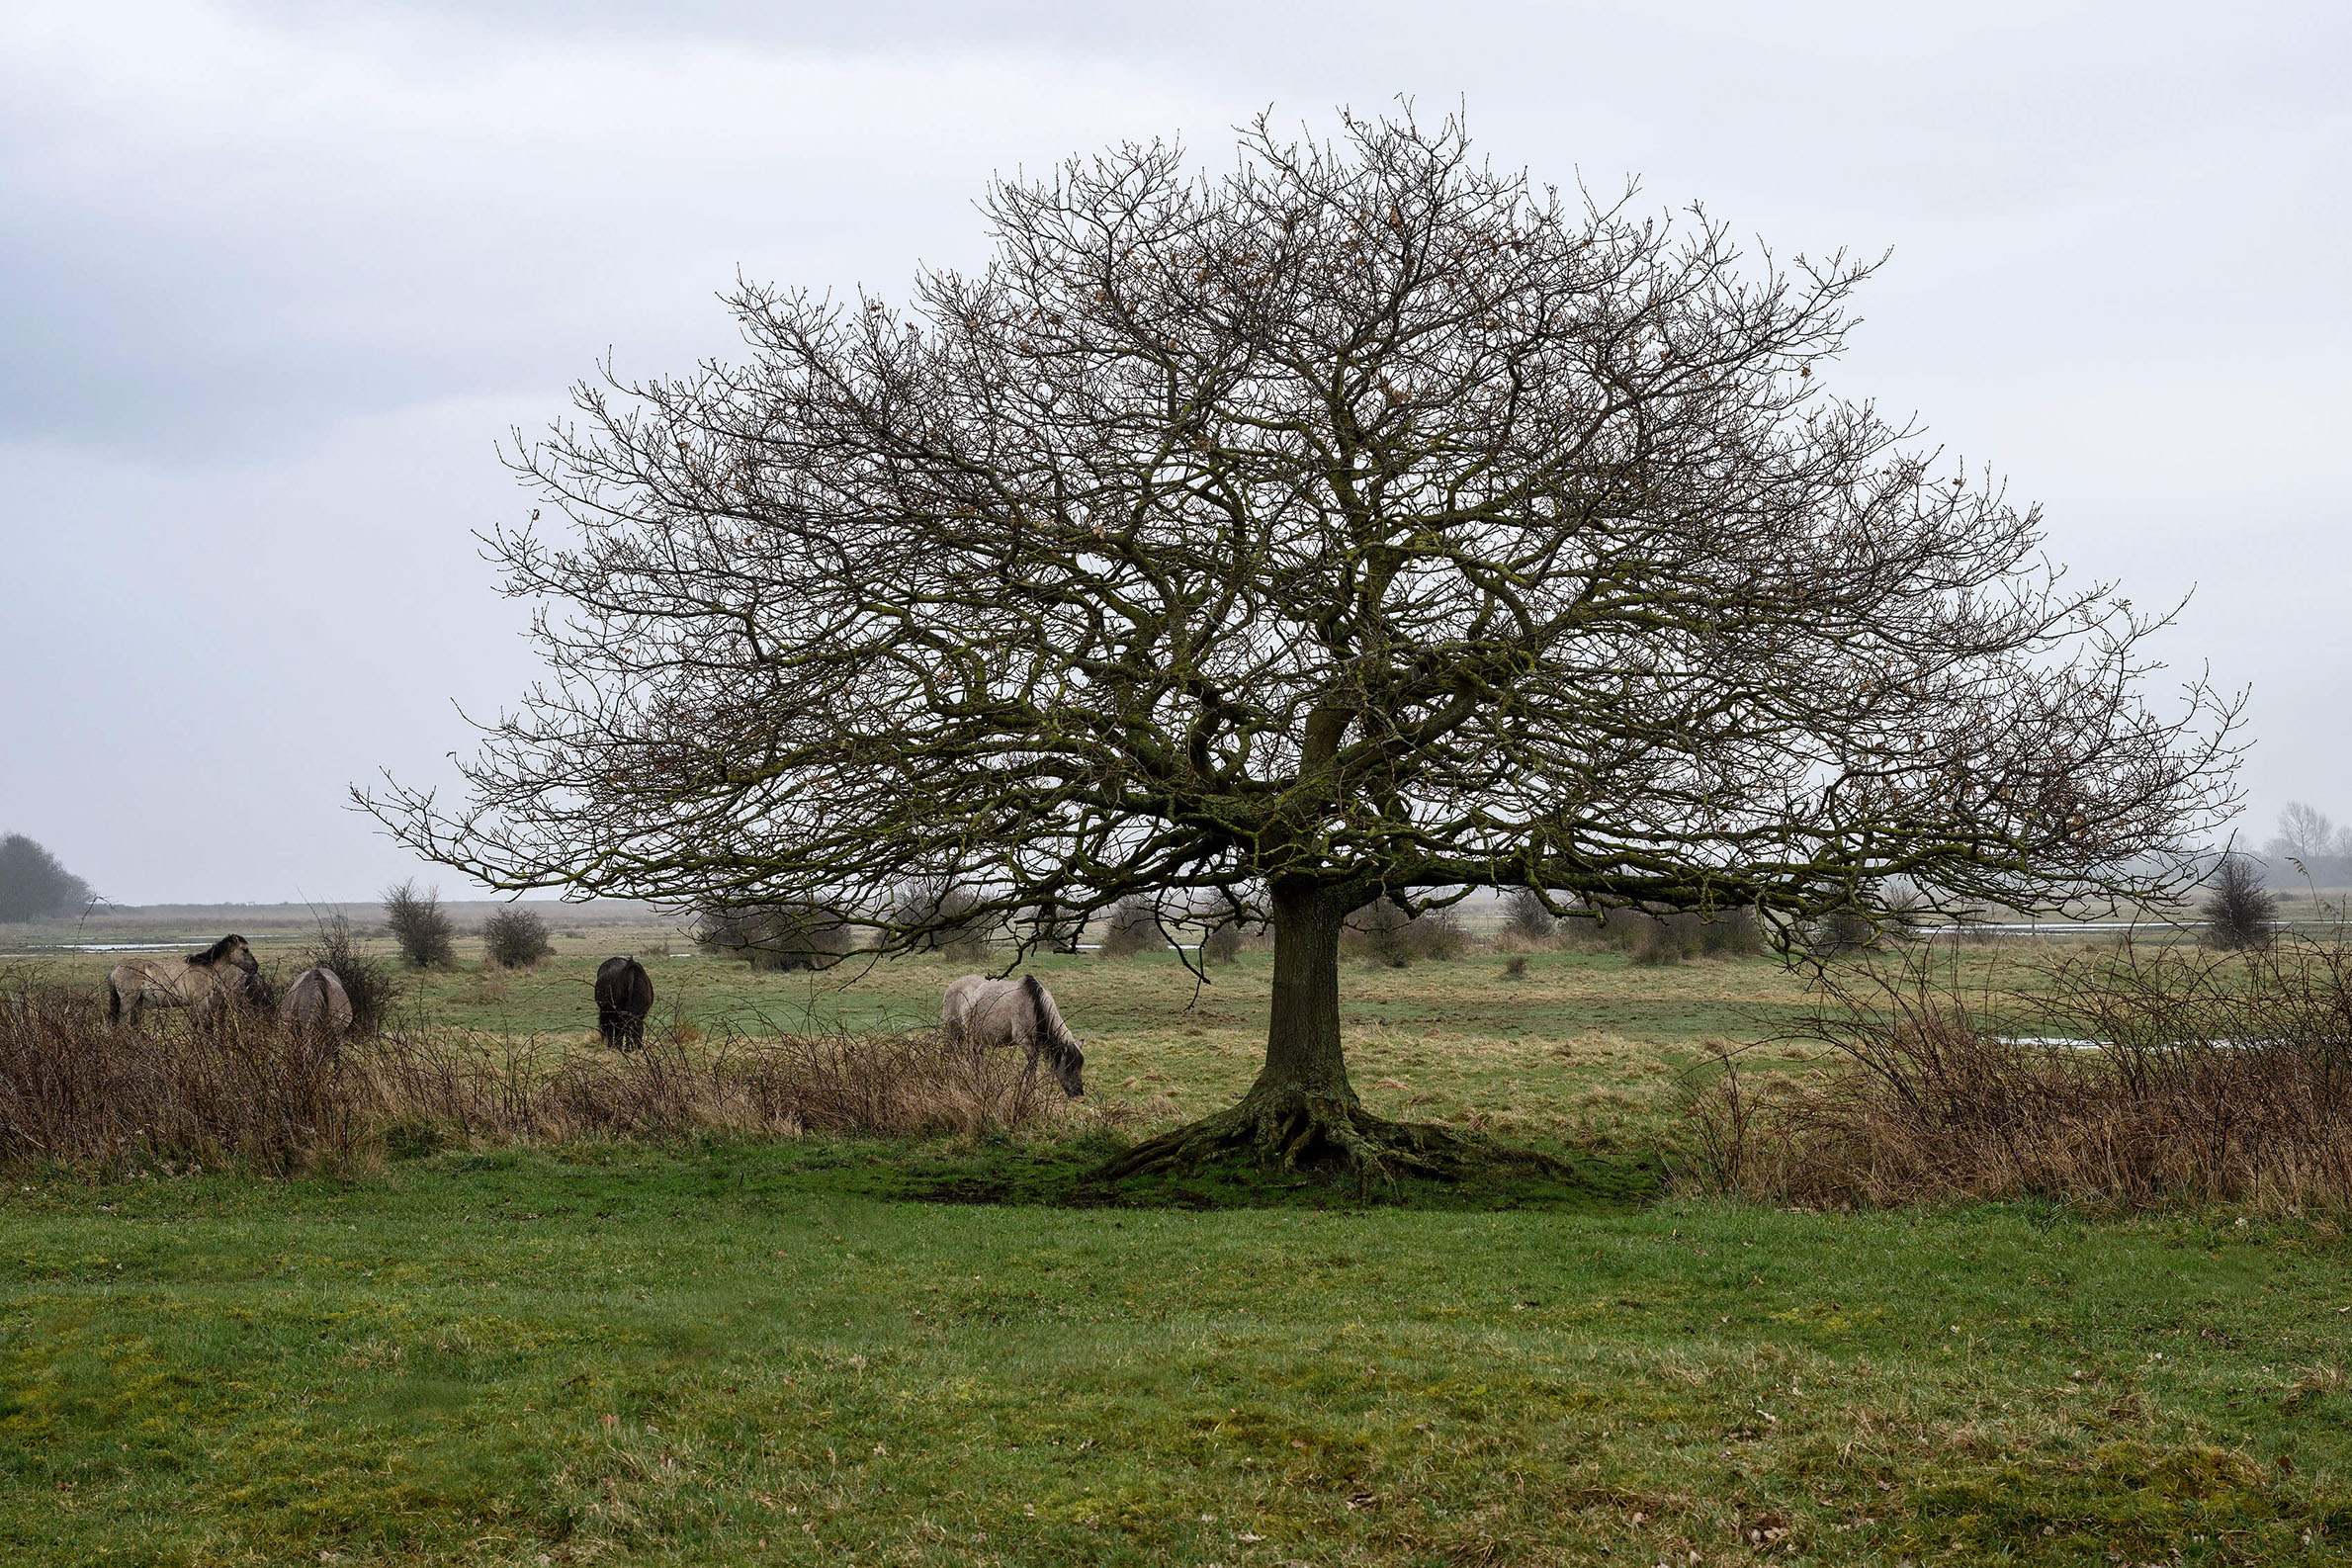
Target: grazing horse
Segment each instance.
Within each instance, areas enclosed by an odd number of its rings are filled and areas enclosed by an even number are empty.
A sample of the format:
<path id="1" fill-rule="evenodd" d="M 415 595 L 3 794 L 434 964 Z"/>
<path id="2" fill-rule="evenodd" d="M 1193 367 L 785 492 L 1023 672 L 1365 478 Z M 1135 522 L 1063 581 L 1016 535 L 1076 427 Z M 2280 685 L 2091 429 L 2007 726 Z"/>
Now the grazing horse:
<path id="1" fill-rule="evenodd" d="M 260 1003 L 267 999 L 258 964 L 244 938 L 234 933 L 182 960 L 134 958 L 116 965 L 107 976 L 109 1024 L 122 1023 L 128 999 L 130 1024 L 134 1027 L 145 1004 L 187 1008 L 198 1027 L 209 1027 L 226 1008 L 239 1003 Z"/>
<path id="2" fill-rule="evenodd" d="M 1041 1056 L 1049 1061 L 1068 1097 L 1083 1097 L 1083 1043 L 1066 1027 L 1049 993 L 1033 975 L 1017 980 L 992 979 L 974 973 L 952 981 L 945 991 L 942 1022 L 951 1041 L 1026 1050 L 1029 1072 L 1034 1073 Z"/>
<path id="3" fill-rule="evenodd" d="M 300 974 L 288 989 L 278 1010 L 282 1024 L 294 1034 L 331 1046 L 348 1034 L 354 1020 L 354 1009 L 344 986 L 332 969 L 313 966 Z"/>
<path id="4" fill-rule="evenodd" d="M 653 990 L 649 973 L 635 957 L 617 956 L 604 960 L 597 973 L 595 989 L 599 1032 L 606 1046 L 626 1050 L 643 1047 L 644 1026 L 653 1002 Z"/>

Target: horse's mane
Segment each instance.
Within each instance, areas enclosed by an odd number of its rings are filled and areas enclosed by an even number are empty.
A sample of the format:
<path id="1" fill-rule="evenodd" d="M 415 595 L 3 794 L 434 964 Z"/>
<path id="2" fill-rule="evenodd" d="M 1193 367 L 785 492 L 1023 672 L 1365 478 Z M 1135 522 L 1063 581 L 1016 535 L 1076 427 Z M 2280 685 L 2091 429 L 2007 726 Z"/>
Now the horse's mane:
<path id="1" fill-rule="evenodd" d="M 1076 1047 L 1077 1043 L 1061 1018 L 1054 1002 L 1033 974 L 1024 976 L 1021 983 L 1031 1002 L 1037 1042 L 1041 1048 L 1059 1058 Z"/>
<path id="2" fill-rule="evenodd" d="M 245 944 L 241 935 L 231 934 L 223 937 L 202 952 L 188 955 L 185 961 L 190 965 L 211 966 L 225 958 L 233 947 Z"/>

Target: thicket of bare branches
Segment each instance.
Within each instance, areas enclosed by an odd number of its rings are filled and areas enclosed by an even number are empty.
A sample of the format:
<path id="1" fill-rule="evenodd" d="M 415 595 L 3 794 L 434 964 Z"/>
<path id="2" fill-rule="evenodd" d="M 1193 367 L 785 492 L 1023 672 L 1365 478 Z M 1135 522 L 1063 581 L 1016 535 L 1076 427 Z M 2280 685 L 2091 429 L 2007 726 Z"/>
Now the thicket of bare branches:
<path id="1" fill-rule="evenodd" d="M 1633 963 L 1645 967 L 1671 965 L 1701 957 L 1755 956 L 1766 950 L 1763 937 L 1752 912 L 1745 910 L 1722 911 L 1706 916 L 1690 911 L 1653 914 L 1637 910 L 1612 912 L 1603 932 L 1612 942 L 1627 951 Z"/>
<path id="2" fill-rule="evenodd" d="M 1560 932 L 1559 918 L 1546 907 L 1543 898 L 1530 889 L 1520 888 L 1509 890 L 1503 901 L 1503 933 L 1508 938 L 1525 944 L 1543 944 L 1553 941 Z"/>
<path id="3" fill-rule="evenodd" d="M 1348 916 L 1341 951 L 1380 967 L 1402 968 L 1419 959 L 1449 961 L 1460 956 L 1467 946 L 1467 936 L 1452 909 L 1439 909 L 1411 913 L 1395 900 L 1384 897 Z"/>
<path id="4" fill-rule="evenodd" d="M 0 923 L 26 921 L 46 916 L 80 914 L 98 902 L 86 881 L 68 872 L 52 853 L 24 833 L 0 834 Z"/>
<path id="5" fill-rule="evenodd" d="M 560 1040 L 506 1039 L 487 1052 L 470 1036 L 397 1028 L 324 1051 L 262 1012 L 236 1011 L 212 1030 L 108 1028 L 93 998 L 54 988 L 17 988 L 0 997 L 0 1165 L 236 1166 L 275 1173 L 351 1164 L 393 1149 L 472 1141 L 544 1141 L 595 1137 L 682 1138 L 716 1134 L 791 1136 L 814 1130 L 895 1136 L 1012 1129 L 1057 1113 L 1063 1095 L 1010 1053 L 951 1042 L 936 1031 L 800 1036 L 737 1036 L 694 1046 L 654 1030 L 643 1052 L 580 1051 Z"/>
<path id="6" fill-rule="evenodd" d="M 1113 907 L 1101 927 L 1095 949 L 1098 957 L 1106 959 L 1127 958 L 1166 950 L 1169 944 L 1152 900 L 1132 896 Z"/>
<path id="7" fill-rule="evenodd" d="M 1959 984 L 1957 965 L 1916 952 L 1857 974 L 1799 1033 L 1832 1047 L 1844 1067 L 1819 1079 L 1769 1078 L 1734 1059 L 1694 1103 L 1702 1180 L 1758 1199 L 1833 1206 L 2042 1197 L 2116 1209 L 2183 1201 L 2247 1203 L 2272 1212 L 2352 1209 L 2352 950 L 2335 942 L 2284 941 L 2254 953 L 2221 953 L 2185 944 L 2090 952 L 2058 961 L 2002 1013 Z"/>
<path id="8" fill-rule="evenodd" d="M 1277 947 L 1266 1070 L 1221 1130 L 1295 1159 L 1371 1157 L 1385 1134 L 1353 1115 L 1336 1017 L 1341 921 L 1381 896 L 1415 914 L 1478 886 L 1529 886 L 1550 904 L 1752 911 L 1783 932 L 1902 876 L 1937 910 L 2141 895 L 2177 888 L 2180 851 L 2230 807 L 2233 706 L 2193 679 L 2165 713 L 2145 701 L 2151 620 L 2106 583 L 2071 584 L 2044 560 L 2038 514 L 1824 385 L 1869 264 L 1744 253 L 1721 224 L 1545 189 L 1480 161 L 1457 121 L 1426 126 L 1409 114 L 1347 122 L 1337 143 L 1288 142 L 1261 120 L 1226 172 L 1199 176 L 1173 145 L 1130 145 L 988 192 L 995 256 L 980 274 L 923 273 L 909 306 L 745 284 L 733 299 L 746 352 L 680 377 L 579 388 L 575 419 L 514 457 L 555 518 L 492 537 L 511 594 L 555 607 L 536 623 L 553 677 L 488 732 L 457 811 L 397 787 L 372 804 L 418 850 L 504 889 L 551 886 L 686 903 L 823 902 L 879 921 L 884 946 L 916 947 L 991 915 L 1029 945 L 1043 904 L 1094 915 L 1138 894 L 1269 917 Z M 953 915 L 895 897 L 909 882 L 951 882 L 979 902 Z"/>

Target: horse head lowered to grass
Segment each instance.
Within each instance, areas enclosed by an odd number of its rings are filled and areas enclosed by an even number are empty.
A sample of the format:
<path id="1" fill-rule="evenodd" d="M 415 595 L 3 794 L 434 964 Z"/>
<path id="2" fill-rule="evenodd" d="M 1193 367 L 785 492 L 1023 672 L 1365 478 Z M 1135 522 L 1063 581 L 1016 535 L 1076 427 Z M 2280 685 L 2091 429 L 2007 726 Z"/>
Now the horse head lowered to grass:
<path id="1" fill-rule="evenodd" d="M 242 935 L 229 934 L 203 951 L 178 959 L 131 958 L 113 967 L 107 978 L 109 1023 L 123 1023 L 128 1002 L 129 1023 L 135 1026 L 145 1005 L 188 1008 L 197 1027 L 209 1027 L 230 1006 L 267 1004 L 267 990 L 257 961 Z"/>
<path id="2" fill-rule="evenodd" d="M 1049 1062 L 1067 1096 L 1083 1097 L 1083 1044 L 1064 1023 L 1049 993 L 1033 975 L 1016 980 L 993 979 L 975 974 L 961 977 L 946 987 L 942 1020 L 949 1039 L 989 1047 L 1024 1049 L 1032 1073 L 1041 1058 Z"/>

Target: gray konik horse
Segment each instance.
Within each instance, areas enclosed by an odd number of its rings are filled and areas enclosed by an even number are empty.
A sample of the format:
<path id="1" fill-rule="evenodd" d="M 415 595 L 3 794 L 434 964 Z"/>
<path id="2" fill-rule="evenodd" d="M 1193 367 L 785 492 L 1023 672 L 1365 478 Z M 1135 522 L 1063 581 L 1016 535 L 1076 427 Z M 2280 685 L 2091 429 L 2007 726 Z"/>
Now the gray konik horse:
<path id="1" fill-rule="evenodd" d="M 339 1042 L 349 1033 L 355 1016 L 347 991 L 333 970 L 313 966 L 298 976 L 288 989 L 279 1006 L 280 1021 L 290 1032 L 330 1046 Z"/>
<path id="2" fill-rule="evenodd" d="M 1068 1097 L 1084 1096 L 1082 1042 L 1066 1027 L 1047 990 L 1031 975 L 1017 980 L 992 979 L 976 974 L 958 978 L 946 988 L 942 1020 L 949 1039 L 989 1047 L 1025 1049 L 1032 1074 L 1041 1057 L 1049 1062 Z"/>
<path id="3" fill-rule="evenodd" d="M 232 934 L 181 960 L 134 958 L 116 965 L 108 975 L 108 1022 L 122 1023 L 128 1001 L 130 1022 L 134 1028 L 145 1004 L 188 1008 L 198 1027 L 209 1027 L 231 1005 L 264 1003 L 266 996 L 257 961 L 242 936 Z"/>

